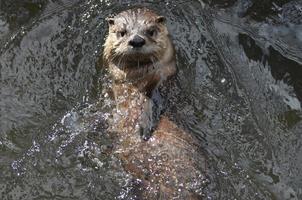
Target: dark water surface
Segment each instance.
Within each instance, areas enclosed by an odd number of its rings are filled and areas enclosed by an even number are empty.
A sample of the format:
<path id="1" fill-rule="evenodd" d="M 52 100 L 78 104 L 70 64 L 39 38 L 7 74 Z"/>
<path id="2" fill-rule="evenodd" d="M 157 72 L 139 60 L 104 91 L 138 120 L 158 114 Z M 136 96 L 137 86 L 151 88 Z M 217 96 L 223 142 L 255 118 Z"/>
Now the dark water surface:
<path id="1" fill-rule="evenodd" d="M 153 9 L 166 16 L 168 25 L 177 49 L 178 65 L 178 73 L 175 78 L 175 85 L 169 92 L 166 110 L 173 118 L 176 124 L 198 137 L 208 157 L 210 166 L 207 175 L 209 183 L 204 189 L 205 199 L 277 199 L 284 200 L 302 198 L 302 0 L 226 0 L 186 1 L 182 0 L 164 1 L 40 0 L 0 0 L 0 196 L 1 200 L 30 199 L 132 199 L 130 177 L 122 169 L 119 160 L 106 154 L 106 149 L 113 143 L 106 131 L 107 126 L 106 121 L 110 116 L 112 102 L 100 96 L 102 88 L 106 87 L 107 80 L 101 70 L 99 59 L 107 29 L 104 19 L 110 14 L 137 5 L 143 5 Z"/>

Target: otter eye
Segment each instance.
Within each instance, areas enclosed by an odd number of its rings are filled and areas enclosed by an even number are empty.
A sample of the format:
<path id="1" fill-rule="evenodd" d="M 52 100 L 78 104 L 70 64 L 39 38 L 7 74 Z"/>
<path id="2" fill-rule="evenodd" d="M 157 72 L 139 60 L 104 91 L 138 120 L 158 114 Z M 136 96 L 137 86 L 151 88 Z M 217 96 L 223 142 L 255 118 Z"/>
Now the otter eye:
<path id="1" fill-rule="evenodd" d="M 146 31 L 147 35 L 151 37 L 155 35 L 156 31 L 155 29 L 150 29 Z"/>
<path id="2" fill-rule="evenodd" d="M 125 30 L 121 31 L 119 31 L 118 34 L 120 37 L 124 37 L 126 35 L 127 31 Z"/>

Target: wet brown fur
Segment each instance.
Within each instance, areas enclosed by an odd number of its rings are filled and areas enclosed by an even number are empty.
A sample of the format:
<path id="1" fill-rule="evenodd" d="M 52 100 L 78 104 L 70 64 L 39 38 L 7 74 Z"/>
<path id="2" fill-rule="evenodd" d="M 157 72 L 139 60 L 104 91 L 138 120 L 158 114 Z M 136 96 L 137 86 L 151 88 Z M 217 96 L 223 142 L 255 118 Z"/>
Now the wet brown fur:
<path id="1" fill-rule="evenodd" d="M 113 18 L 108 19 L 109 23 L 109 34 L 105 43 L 104 54 L 104 59 L 113 80 L 113 90 L 117 106 L 114 118 L 114 129 L 117 134 L 117 139 L 119 143 L 115 150 L 116 155 L 120 158 L 126 171 L 132 175 L 134 179 L 139 179 L 135 194 L 138 199 L 201 199 L 200 195 L 201 191 L 197 191 L 201 186 L 193 186 L 192 183 L 199 183 L 204 177 L 201 169 L 204 164 L 203 156 L 200 151 L 199 141 L 189 134 L 179 128 L 166 117 L 161 117 L 153 136 L 147 141 L 142 141 L 138 133 L 137 125 L 145 121 L 150 111 L 151 101 L 147 95 L 163 81 L 175 73 L 175 55 L 174 48 L 165 25 L 162 17 L 149 10 L 144 8 L 133 9 L 122 12 Z M 123 39 L 117 37 L 118 32 L 126 28 L 128 31 L 135 30 L 139 27 L 138 34 L 142 34 L 143 30 L 151 26 L 158 28 L 158 35 L 151 42 L 151 38 L 146 38 L 146 45 L 152 45 L 152 51 L 145 54 L 141 53 L 134 55 L 127 55 L 127 40 L 131 37 L 131 33 Z"/>

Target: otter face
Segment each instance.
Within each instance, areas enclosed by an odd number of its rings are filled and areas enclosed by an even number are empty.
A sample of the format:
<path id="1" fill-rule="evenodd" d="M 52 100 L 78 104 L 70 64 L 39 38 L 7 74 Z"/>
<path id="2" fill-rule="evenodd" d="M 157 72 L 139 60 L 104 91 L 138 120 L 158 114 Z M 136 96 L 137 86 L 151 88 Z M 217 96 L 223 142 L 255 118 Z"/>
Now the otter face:
<path id="1" fill-rule="evenodd" d="M 168 31 L 164 23 L 165 22 L 165 18 L 154 13 L 147 9 L 144 8 L 140 9 L 133 9 L 122 12 L 114 17 L 107 19 L 109 26 L 109 34 L 106 41 L 105 45 L 106 49 L 108 47 L 107 57 L 111 57 L 111 60 L 115 60 L 118 62 L 154 62 L 160 59 L 163 54 L 167 44 Z"/>

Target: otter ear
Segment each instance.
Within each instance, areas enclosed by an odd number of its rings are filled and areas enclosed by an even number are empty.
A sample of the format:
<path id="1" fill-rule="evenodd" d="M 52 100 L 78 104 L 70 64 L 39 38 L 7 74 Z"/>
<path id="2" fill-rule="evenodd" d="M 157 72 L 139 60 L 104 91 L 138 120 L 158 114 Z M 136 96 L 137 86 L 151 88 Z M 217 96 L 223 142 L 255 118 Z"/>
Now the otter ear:
<path id="1" fill-rule="evenodd" d="M 114 25 L 115 21 L 114 18 L 106 18 L 107 23 L 108 21 L 109 26 L 110 26 Z"/>
<path id="2" fill-rule="evenodd" d="M 155 21 L 157 22 L 155 23 L 164 23 L 166 20 L 164 16 L 158 16 Z"/>

